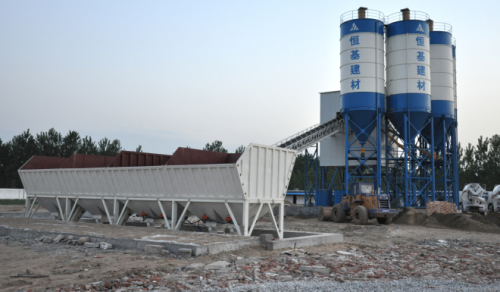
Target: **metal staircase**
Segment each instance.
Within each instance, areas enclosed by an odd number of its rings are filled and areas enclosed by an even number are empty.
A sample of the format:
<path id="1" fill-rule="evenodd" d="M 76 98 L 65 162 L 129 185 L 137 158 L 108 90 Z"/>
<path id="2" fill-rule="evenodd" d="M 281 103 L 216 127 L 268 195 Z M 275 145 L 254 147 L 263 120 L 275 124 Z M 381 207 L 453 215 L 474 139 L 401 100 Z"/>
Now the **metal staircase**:
<path id="1" fill-rule="evenodd" d="M 296 150 L 296 151 L 300 152 L 320 142 L 328 137 L 340 132 L 343 132 L 345 128 L 344 125 L 344 120 L 339 112 L 335 118 L 325 123 L 315 125 L 304 130 L 281 141 L 272 146 L 283 148 Z"/>

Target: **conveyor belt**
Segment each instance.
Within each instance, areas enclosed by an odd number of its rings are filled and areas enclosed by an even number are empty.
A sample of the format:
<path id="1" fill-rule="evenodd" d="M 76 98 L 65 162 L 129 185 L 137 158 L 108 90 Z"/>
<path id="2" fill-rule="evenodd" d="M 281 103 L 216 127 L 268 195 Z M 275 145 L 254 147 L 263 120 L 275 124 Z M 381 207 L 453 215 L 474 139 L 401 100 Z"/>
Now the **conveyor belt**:
<path id="1" fill-rule="evenodd" d="M 283 148 L 296 150 L 296 151 L 300 152 L 330 136 L 342 131 L 344 131 L 344 120 L 339 113 L 335 118 L 325 123 L 315 125 L 304 130 L 277 143 L 272 146 Z"/>

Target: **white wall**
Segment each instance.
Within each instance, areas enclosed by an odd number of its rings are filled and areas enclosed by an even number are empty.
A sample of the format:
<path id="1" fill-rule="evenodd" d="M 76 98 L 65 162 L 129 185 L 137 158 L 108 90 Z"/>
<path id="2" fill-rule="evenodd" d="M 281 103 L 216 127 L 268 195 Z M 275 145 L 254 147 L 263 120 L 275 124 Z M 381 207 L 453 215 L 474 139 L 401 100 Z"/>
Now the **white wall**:
<path id="1" fill-rule="evenodd" d="M 341 132 L 327 138 L 320 142 L 320 166 L 345 167 L 345 134 L 343 130 Z M 337 113 L 341 111 L 341 100 L 340 91 L 336 91 L 332 92 L 328 92 L 320 93 L 320 124 L 324 123 L 336 117 Z M 381 138 L 381 146 L 383 150 L 381 154 L 383 159 L 385 159 L 385 133 L 382 133 Z M 348 162 L 350 166 L 356 166 L 360 163 L 352 160 Z M 372 139 L 376 141 L 376 131 L 374 130 L 371 134 Z M 368 161 L 366 165 L 376 165 L 376 161 Z M 356 137 L 353 133 L 348 137 L 352 141 Z M 354 142 L 353 147 L 360 147 L 359 142 Z M 382 120 L 382 129 L 385 129 L 385 120 Z M 393 144 L 392 147 L 396 150 L 397 146 Z"/>
<path id="2" fill-rule="evenodd" d="M 24 199 L 26 198 L 26 194 L 24 189 L 0 189 L 0 198 L 1 200 L 6 199 Z"/>

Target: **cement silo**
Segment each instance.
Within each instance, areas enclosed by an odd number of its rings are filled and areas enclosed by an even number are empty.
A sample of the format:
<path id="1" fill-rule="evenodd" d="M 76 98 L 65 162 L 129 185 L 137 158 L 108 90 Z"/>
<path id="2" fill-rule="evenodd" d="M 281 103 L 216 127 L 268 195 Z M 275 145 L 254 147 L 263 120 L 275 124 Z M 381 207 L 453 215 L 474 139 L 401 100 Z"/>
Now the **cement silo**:
<path id="1" fill-rule="evenodd" d="M 430 58 L 432 86 L 431 105 L 432 109 L 431 114 L 434 120 L 434 146 L 438 152 L 444 151 L 448 131 L 455 118 L 454 113 L 454 88 L 452 46 L 452 26 L 446 23 L 435 23 L 429 19 L 430 35 Z M 427 137 L 431 132 L 429 125 L 424 132 Z"/>
<path id="2" fill-rule="evenodd" d="M 434 194 L 434 160 L 432 134 L 428 140 L 422 135 L 422 130 L 429 124 L 432 128 L 431 109 L 431 87 L 432 89 L 430 62 L 431 57 L 428 17 L 425 13 L 402 8 L 401 12 L 389 15 L 386 19 L 387 25 L 386 29 L 387 87 L 387 107 L 386 118 L 391 123 L 387 123 L 386 132 L 393 134 L 392 141 L 401 145 L 403 149 L 394 152 L 387 146 L 387 189 L 391 194 L 393 200 L 404 201 L 404 206 L 425 204 L 429 193 Z"/>
<path id="3" fill-rule="evenodd" d="M 451 126 L 455 122 L 454 103 L 453 59 L 452 46 L 452 26 L 446 23 L 435 23 L 429 19 L 430 35 L 431 64 L 432 94 L 431 101 L 433 124 L 434 131 L 429 130 L 430 126 L 426 127 L 425 135 L 428 136 L 433 132 L 434 144 L 434 151 L 438 154 L 435 167 L 437 169 L 435 178 L 436 184 L 436 192 L 440 200 L 453 201 L 452 195 L 453 179 L 453 152 L 457 150 L 453 148 Z"/>
<path id="4" fill-rule="evenodd" d="M 361 179 L 373 181 L 378 188 L 381 184 L 381 122 L 385 109 L 384 99 L 385 95 L 384 80 L 384 14 L 362 7 L 355 11 L 344 13 L 341 17 L 341 37 L 340 41 L 341 49 L 340 57 L 341 63 L 341 112 L 345 121 L 345 189 L 347 189 L 350 183 Z M 378 161 L 375 168 L 366 166 L 368 161 Z M 348 136 L 349 129 L 355 134 L 354 140 Z M 349 167 L 350 162 L 354 161 L 356 165 Z M 376 129 L 375 139 L 371 134 Z"/>

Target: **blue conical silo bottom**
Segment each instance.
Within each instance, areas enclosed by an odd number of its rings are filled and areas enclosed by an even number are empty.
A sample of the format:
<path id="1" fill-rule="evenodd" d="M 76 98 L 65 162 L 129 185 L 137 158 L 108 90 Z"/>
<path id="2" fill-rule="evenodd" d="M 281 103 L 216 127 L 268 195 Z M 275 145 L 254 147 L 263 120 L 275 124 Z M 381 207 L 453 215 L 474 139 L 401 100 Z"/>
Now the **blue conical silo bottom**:
<path id="1" fill-rule="evenodd" d="M 349 114 L 349 128 L 354 132 L 360 144 L 364 145 L 377 125 L 377 117 L 378 111 L 383 112 L 385 111 L 384 95 L 380 93 L 372 93 L 362 92 L 360 93 L 353 93 L 342 95 L 341 99 L 342 107 L 342 114 L 345 120 L 345 115 Z"/>
<path id="2" fill-rule="evenodd" d="M 364 145 L 369 138 L 370 135 L 376 126 L 377 125 L 376 120 L 377 112 L 373 110 L 356 110 L 352 111 L 349 111 L 349 128 L 353 131 L 357 138 L 360 144 Z"/>
<path id="3" fill-rule="evenodd" d="M 395 129 L 399 132 L 401 138 L 404 139 L 405 121 L 405 116 L 410 125 L 407 139 L 412 140 L 417 136 L 418 132 L 423 130 L 423 128 L 428 121 L 431 113 L 430 109 L 431 107 L 430 96 L 425 94 L 411 93 L 409 94 L 398 94 L 387 97 L 387 109 L 386 116 L 390 122 L 394 125 Z"/>
<path id="4" fill-rule="evenodd" d="M 434 146 L 439 149 L 443 147 L 443 144 L 445 140 L 445 136 L 443 132 L 443 121 L 446 132 L 448 131 L 455 120 L 454 113 L 454 102 L 450 101 L 440 100 L 431 100 L 432 109 L 432 113 L 434 128 Z M 432 133 L 431 129 L 431 125 L 429 123 L 422 132 L 424 137 L 430 142 Z"/>

